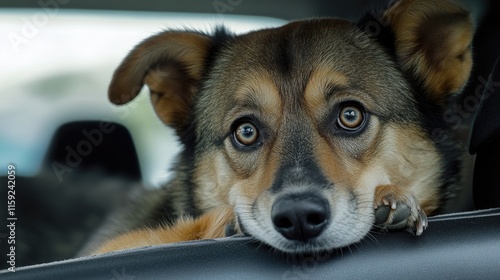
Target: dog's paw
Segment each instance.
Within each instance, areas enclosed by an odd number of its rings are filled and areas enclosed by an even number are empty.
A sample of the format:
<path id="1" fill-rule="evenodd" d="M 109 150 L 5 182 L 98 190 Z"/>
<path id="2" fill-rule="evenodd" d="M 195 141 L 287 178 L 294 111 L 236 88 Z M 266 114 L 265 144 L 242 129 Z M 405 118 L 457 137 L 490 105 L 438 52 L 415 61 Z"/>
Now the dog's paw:
<path id="1" fill-rule="evenodd" d="M 376 187 L 374 204 L 375 214 L 375 227 L 384 230 L 408 229 L 417 235 L 421 235 L 427 226 L 427 217 L 425 213 L 421 208 L 416 199 L 410 194 L 395 186 L 389 185 Z"/>

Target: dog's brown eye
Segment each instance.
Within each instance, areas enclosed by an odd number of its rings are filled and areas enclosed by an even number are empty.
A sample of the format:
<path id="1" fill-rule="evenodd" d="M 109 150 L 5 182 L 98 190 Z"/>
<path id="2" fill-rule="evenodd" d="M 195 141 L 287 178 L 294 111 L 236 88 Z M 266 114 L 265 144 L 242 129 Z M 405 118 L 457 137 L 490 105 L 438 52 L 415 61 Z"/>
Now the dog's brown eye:
<path id="1" fill-rule="evenodd" d="M 242 145 L 247 146 L 254 144 L 258 139 L 259 136 L 258 131 L 254 124 L 250 122 L 244 122 L 240 124 L 239 124 L 234 131 L 234 137 L 237 142 Z"/>
<path id="2" fill-rule="evenodd" d="M 364 118 L 363 111 L 359 108 L 356 106 L 352 105 L 348 105 L 343 107 L 340 111 L 338 119 L 338 123 L 343 129 L 350 130 L 355 130 L 359 128 L 363 122 Z"/>

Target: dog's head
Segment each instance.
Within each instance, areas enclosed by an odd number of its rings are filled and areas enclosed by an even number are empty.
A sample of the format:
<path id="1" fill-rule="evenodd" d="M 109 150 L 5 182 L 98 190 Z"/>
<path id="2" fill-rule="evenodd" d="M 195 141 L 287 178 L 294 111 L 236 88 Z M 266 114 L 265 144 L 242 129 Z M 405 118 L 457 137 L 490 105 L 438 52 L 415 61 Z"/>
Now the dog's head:
<path id="1" fill-rule="evenodd" d="M 116 71 L 109 92 L 110 100 L 116 104 L 128 103 L 137 95 L 144 83 L 150 88 L 152 103 L 160 119 L 176 130 L 185 146 L 184 154 L 193 160 L 188 181 L 195 186 L 195 205 L 203 210 L 227 204 L 233 205 L 240 226 L 250 235 L 280 250 L 288 252 L 310 252 L 341 247 L 358 241 L 369 232 L 374 220 L 374 189 L 381 185 L 397 185 L 409 190 L 419 201 L 427 213 L 434 211 L 440 204 L 442 190 L 455 182 L 449 176 L 457 165 L 457 157 L 443 154 L 451 146 L 432 139 L 434 128 L 447 129 L 441 115 L 450 96 L 459 92 L 467 81 L 471 67 L 471 50 L 472 24 L 466 11 L 445 1 L 417 0 L 400 0 L 378 16 L 372 13 L 357 24 L 337 19 L 318 19 L 292 22 L 279 28 L 261 30 L 236 36 L 219 29 L 212 35 L 188 31 L 166 31 L 143 41 L 125 59 Z"/>

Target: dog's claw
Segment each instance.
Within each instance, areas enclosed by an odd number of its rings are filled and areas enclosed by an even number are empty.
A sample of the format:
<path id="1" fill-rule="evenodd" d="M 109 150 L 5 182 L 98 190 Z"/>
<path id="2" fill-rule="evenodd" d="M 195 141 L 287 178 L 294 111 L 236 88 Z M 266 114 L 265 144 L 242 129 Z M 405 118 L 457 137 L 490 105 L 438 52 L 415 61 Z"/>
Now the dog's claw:
<path id="1" fill-rule="evenodd" d="M 412 231 L 414 231 L 417 236 L 422 234 L 427 227 L 427 217 L 414 197 L 399 190 L 393 186 L 382 186 L 377 189 L 374 202 L 375 216 L 375 227 L 385 230 L 398 230 L 406 228 Z"/>
<path id="2" fill-rule="evenodd" d="M 416 234 L 417 236 L 421 235 L 428 225 L 427 218 L 426 214 L 422 211 L 419 211 L 419 214 L 416 222 L 415 223 Z"/>
<path id="3" fill-rule="evenodd" d="M 411 210 L 407 204 L 397 203 L 395 208 L 387 206 L 389 205 L 385 205 L 378 207 L 375 211 L 375 225 L 383 229 L 388 229 L 393 230 L 404 229 L 407 225 L 408 219 L 411 214 Z"/>

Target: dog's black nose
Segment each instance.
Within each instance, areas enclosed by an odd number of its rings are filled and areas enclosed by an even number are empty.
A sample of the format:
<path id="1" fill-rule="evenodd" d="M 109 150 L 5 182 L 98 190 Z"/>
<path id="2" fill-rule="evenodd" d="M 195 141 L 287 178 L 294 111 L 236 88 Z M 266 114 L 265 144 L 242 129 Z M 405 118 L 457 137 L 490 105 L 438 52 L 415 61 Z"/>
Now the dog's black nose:
<path id="1" fill-rule="evenodd" d="M 278 198 L 273 204 L 271 212 L 272 221 L 275 229 L 288 239 L 306 241 L 319 235 L 327 226 L 330 216 L 329 204 L 325 199 L 317 195 L 311 194 L 305 194 L 299 195 L 295 194 Z"/>

